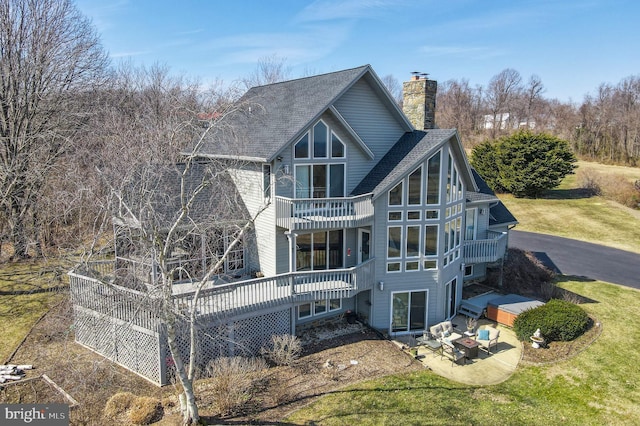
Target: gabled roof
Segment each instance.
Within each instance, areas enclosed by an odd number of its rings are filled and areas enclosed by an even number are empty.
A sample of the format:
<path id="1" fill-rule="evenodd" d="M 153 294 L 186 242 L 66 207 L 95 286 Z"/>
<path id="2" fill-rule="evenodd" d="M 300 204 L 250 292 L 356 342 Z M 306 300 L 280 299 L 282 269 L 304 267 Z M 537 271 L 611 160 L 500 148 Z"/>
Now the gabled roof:
<path id="1" fill-rule="evenodd" d="M 204 141 L 197 153 L 206 157 L 236 156 L 257 161 L 272 161 L 283 148 L 299 137 L 306 128 L 332 106 L 336 100 L 365 75 L 371 81 L 375 81 L 374 89 L 397 117 L 404 122 L 408 131 L 413 128 L 395 103 L 369 65 L 355 68 L 251 88 L 239 101 L 239 108 L 226 118 L 228 125 L 213 131 Z"/>
<path id="2" fill-rule="evenodd" d="M 480 193 L 493 198 L 495 203 L 490 208 L 489 226 L 500 225 L 514 225 L 518 223 L 517 219 L 513 215 L 503 203 L 496 197 L 494 192 L 473 167 L 472 172 Z M 478 201 L 481 197 L 479 196 L 476 200 L 472 199 L 469 201 Z"/>
<path id="3" fill-rule="evenodd" d="M 351 195 L 357 195 L 372 193 L 374 198 L 389 189 L 421 163 L 437 149 L 447 141 L 452 140 L 454 146 L 461 147 L 456 129 L 431 129 L 425 131 L 417 130 L 405 133 L 400 139 L 374 167 L 353 191 Z M 474 183 L 470 173 L 463 173 L 463 176 L 467 176 L 466 183 L 468 187 L 474 188 Z"/>

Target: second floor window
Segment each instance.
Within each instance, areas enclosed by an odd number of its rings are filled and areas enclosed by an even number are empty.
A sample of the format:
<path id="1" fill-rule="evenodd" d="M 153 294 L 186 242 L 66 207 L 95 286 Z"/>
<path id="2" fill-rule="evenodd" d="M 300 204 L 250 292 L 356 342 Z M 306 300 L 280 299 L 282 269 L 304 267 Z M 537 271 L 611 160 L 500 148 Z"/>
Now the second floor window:
<path id="1" fill-rule="evenodd" d="M 339 138 L 321 119 L 306 133 L 302 136 L 294 146 L 296 198 L 323 198 L 344 197 L 346 190 L 345 185 L 346 165 L 345 161 L 346 155 L 346 147 Z"/>

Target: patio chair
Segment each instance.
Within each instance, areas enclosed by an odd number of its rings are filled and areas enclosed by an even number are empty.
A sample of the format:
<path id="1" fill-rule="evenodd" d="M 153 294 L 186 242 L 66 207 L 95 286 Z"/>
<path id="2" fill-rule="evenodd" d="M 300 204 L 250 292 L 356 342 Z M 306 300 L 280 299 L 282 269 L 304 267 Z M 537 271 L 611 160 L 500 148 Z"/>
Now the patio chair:
<path id="1" fill-rule="evenodd" d="M 491 349 L 492 347 L 496 348 L 497 346 L 500 333 L 500 330 L 493 327 L 487 327 L 479 329 L 476 333 L 475 339 L 482 349 L 486 351 L 487 354 L 491 354 Z"/>
<path id="2" fill-rule="evenodd" d="M 461 351 L 452 344 L 443 340 L 441 350 L 441 359 L 446 356 L 448 358 L 452 361 L 452 367 L 456 363 L 461 359 L 464 360 L 464 365 L 466 362 L 465 353 Z"/>

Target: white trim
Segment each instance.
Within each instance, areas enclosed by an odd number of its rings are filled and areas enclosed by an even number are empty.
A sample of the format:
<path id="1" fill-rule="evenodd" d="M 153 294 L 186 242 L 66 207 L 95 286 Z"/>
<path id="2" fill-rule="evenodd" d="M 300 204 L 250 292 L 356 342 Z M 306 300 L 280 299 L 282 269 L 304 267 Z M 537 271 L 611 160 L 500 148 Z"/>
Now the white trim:
<path id="1" fill-rule="evenodd" d="M 415 206 L 422 206 L 424 202 L 424 194 L 423 194 L 425 187 L 424 182 L 425 184 L 424 173 L 424 162 L 406 175 L 406 183 L 407 181 L 406 190 L 406 207 Z M 420 177 L 419 184 L 420 186 L 419 191 L 419 200 L 417 204 L 410 204 L 409 199 L 410 176 L 420 169 Z"/>
<path id="2" fill-rule="evenodd" d="M 309 129 L 298 138 L 292 145 L 292 159 L 295 163 L 296 160 L 303 160 L 312 158 L 312 140 L 311 129 Z M 307 151 L 308 153 L 306 157 L 296 157 L 296 145 L 302 141 L 300 140 L 306 136 L 307 138 Z"/>
<path id="3" fill-rule="evenodd" d="M 369 244 L 369 259 L 371 258 L 372 240 L 372 233 L 370 229 L 358 228 L 358 245 L 357 264 L 359 264 L 363 262 L 362 256 L 363 242 L 363 234 L 365 233 L 369 234 L 369 240 L 368 238 Z"/>
<path id="4" fill-rule="evenodd" d="M 388 329 L 389 335 L 400 335 L 413 334 L 418 332 L 418 329 L 414 330 L 410 330 L 411 306 L 411 293 L 425 292 L 424 319 L 424 329 L 426 329 L 428 322 L 429 295 L 430 291 L 428 288 L 419 288 L 417 289 L 398 291 L 394 291 L 390 292 L 389 316 Z M 407 315 L 407 326 L 408 330 L 404 331 L 393 331 L 393 311 L 394 295 L 404 293 L 409 293 L 409 301 Z"/>

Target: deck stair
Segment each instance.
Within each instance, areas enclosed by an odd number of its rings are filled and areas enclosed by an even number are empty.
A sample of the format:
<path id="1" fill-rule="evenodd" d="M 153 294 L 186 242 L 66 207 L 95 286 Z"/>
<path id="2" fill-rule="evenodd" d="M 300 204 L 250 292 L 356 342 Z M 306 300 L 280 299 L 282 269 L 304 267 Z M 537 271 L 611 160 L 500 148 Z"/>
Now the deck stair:
<path id="1" fill-rule="evenodd" d="M 468 299 L 463 299 L 460 304 L 457 313 L 471 318 L 478 319 L 483 315 L 488 304 L 489 300 L 494 299 L 500 295 L 491 291 L 490 292 Z"/>
<path id="2" fill-rule="evenodd" d="M 464 315 L 471 318 L 478 319 L 482 316 L 484 309 L 470 303 L 463 299 L 458 310 L 458 314 Z"/>

